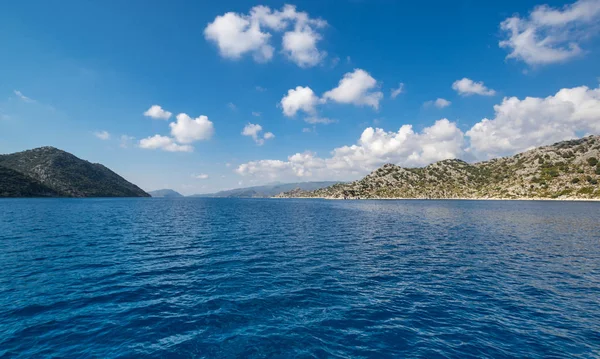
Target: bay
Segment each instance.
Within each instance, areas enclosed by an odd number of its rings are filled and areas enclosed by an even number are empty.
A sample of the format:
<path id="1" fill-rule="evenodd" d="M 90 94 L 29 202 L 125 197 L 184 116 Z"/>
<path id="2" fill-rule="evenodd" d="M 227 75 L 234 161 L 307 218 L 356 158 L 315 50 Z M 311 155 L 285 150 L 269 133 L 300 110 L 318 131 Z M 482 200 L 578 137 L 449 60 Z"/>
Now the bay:
<path id="1" fill-rule="evenodd" d="M 137 358 L 323 357 L 500 358 L 595 358 L 600 357 L 600 203 L 587 202 L 418 200 L 342 201 L 291 199 L 264 199 L 141 198 L 130 199 L 0 199 L 0 357 Z"/>

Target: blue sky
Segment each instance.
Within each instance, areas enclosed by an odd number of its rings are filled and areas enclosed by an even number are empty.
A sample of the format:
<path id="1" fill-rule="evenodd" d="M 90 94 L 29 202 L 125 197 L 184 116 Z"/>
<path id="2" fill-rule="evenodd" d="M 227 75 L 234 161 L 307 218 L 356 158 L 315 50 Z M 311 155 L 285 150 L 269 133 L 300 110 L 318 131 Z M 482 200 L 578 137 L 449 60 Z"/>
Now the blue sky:
<path id="1" fill-rule="evenodd" d="M 0 12 L 0 154 L 47 145 L 58 147 L 85 159 L 104 164 L 145 189 L 171 188 L 189 194 L 278 181 L 355 180 L 387 161 L 407 166 L 419 166 L 454 156 L 472 161 L 510 154 L 571 137 L 600 133 L 600 36 L 600 0 L 558 1 L 304 1 L 287 2 L 207 1 L 24 1 L 2 3 Z M 146 112 L 155 104 L 165 112 Z"/>

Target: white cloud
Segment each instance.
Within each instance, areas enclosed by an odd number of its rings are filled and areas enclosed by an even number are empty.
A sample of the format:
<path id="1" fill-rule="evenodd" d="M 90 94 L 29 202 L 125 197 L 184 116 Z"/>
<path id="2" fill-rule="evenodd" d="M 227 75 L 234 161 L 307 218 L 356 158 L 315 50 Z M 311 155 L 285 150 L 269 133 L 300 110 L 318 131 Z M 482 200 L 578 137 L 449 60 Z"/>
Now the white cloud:
<path id="1" fill-rule="evenodd" d="M 400 94 L 404 92 L 404 83 L 400 83 L 398 87 L 399 88 L 393 89 L 391 91 L 391 98 L 395 98 Z"/>
<path id="2" fill-rule="evenodd" d="M 274 48 L 268 43 L 272 34 L 261 31 L 259 22 L 251 19 L 246 15 L 229 12 L 221 16 L 217 16 L 213 22 L 208 24 L 204 32 L 205 38 L 216 43 L 218 47 L 221 56 L 232 59 L 238 59 L 243 55 L 247 53 L 252 53 L 254 58 L 258 62 L 263 62 L 268 61 L 273 57 Z"/>
<path id="3" fill-rule="evenodd" d="M 260 117 L 262 115 L 260 114 L 262 113 L 258 112 L 253 111 L 252 114 L 252 115 L 256 117 Z"/>
<path id="4" fill-rule="evenodd" d="M 326 25 L 326 22 L 315 20 L 317 21 L 299 20 L 296 24 L 295 29 L 284 34 L 282 43 L 284 52 L 288 58 L 299 66 L 304 68 L 314 66 L 320 63 L 326 56 L 326 52 L 317 50 L 317 42 L 321 40 L 322 36 L 311 27 L 311 24 L 317 27 L 322 27 Z"/>
<path id="5" fill-rule="evenodd" d="M 438 98 L 438 99 L 425 102 L 424 105 L 426 107 L 434 106 L 441 109 L 447 107 L 451 105 L 451 102 L 447 100 L 442 98 Z"/>
<path id="6" fill-rule="evenodd" d="M 482 160 L 498 156 L 511 155 L 534 147 L 551 144 L 563 140 L 600 132 L 600 88 L 593 89 L 584 86 L 562 89 L 554 95 L 543 98 L 528 97 L 521 100 L 515 97 L 505 98 L 502 103 L 494 106 L 495 115 L 494 119 L 483 119 L 464 134 L 455 123 L 445 119 L 439 120 L 429 127 L 424 128 L 421 132 L 414 132 L 412 125 L 404 125 L 396 132 L 387 132 L 380 128 L 367 127 L 356 144 L 335 148 L 328 157 L 320 157 L 311 152 L 296 153 L 285 160 L 259 160 L 241 164 L 236 171 L 240 175 L 272 179 L 297 179 L 297 177 L 310 177 L 314 179 L 348 180 L 357 178 L 388 162 L 406 166 L 422 166 L 437 161 L 450 158 L 474 158 Z M 302 132 L 310 132 L 309 128 Z"/>
<path id="7" fill-rule="evenodd" d="M 256 91 L 260 92 L 264 92 L 268 90 L 266 88 L 259 86 L 257 86 L 255 87 Z"/>
<path id="8" fill-rule="evenodd" d="M 286 177 L 311 177 L 325 179 L 345 179 L 354 178 L 358 175 L 367 173 L 385 163 L 391 162 L 409 166 L 422 165 L 444 159 L 457 157 L 461 155 L 463 146 L 463 135 L 456 125 L 446 119 L 441 119 L 430 127 L 425 128 L 421 133 L 415 133 L 410 125 L 403 125 L 398 132 L 387 132 L 382 129 L 370 127 L 364 130 L 357 144 L 350 146 L 345 146 L 334 149 L 329 157 L 322 158 L 311 152 L 297 153 L 288 157 L 287 161 L 275 160 L 267 160 L 253 161 L 240 165 L 235 171 L 241 175 L 248 175 L 266 178 Z"/>
<path id="9" fill-rule="evenodd" d="M 258 133 L 262 130 L 262 126 L 258 124 L 256 124 L 248 123 L 244 128 L 242 132 L 242 135 L 251 137 L 256 141 L 258 138 Z"/>
<path id="10" fill-rule="evenodd" d="M 135 139 L 135 137 L 126 135 L 121 135 L 120 138 L 120 142 L 119 146 L 122 148 L 128 148 L 132 145 L 131 144 Z"/>
<path id="11" fill-rule="evenodd" d="M 349 104 L 353 104 L 358 106 L 362 106 L 366 105 L 378 110 L 380 101 L 383 97 L 383 93 L 379 91 L 371 91 L 378 87 L 377 82 L 369 73 L 361 69 L 355 69 L 354 72 L 346 73 L 339 83 L 337 87 L 324 93 L 323 99 L 328 100 L 332 100 L 339 103 Z"/>
<path id="12" fill-rule="evenodd" d="M 263 129 L 261 125 L 257 124 L 248 123 L 244 128 L 241 134 L 244 136 L 248 136 L 252 138 L 259 146 L 264 144 L 265 140 L 276 138 L 274 134 L 270 132 L 266 132 L 261 138 L 260 133 Z"/>
<path id="13" fill-rule="evenodd" d="M 231 102 L 230 101 L 227 105 L 230 110 L 235 111 L 237 110 L 237 106 L 233 103 Z"/>
<path id="14" fill-rule="evenodd" d="M 144 112 L 144 116 L 154 118 L 152 119 L 157 119 L 168 120 L 172 115 L 172 113 L 168 111 L 165 111 L 161 106 L 157 105 L 152 105 L 148 110 Z"/>
<path id="15" fill-rule="evenodd" d="M 172 138 L 164 136 L 159 135 L 155 135 L 147 138 L 142 139 L 139 143 L 139 147 L 145 149 L 161 149 L 165 151 L 172 152 L 193 152 L 193 147 L 189 145 L 180 145 L 176 143 Z"/>
<path id="16" fill-rule="evenodd" d="M 313 115 L 317 112 L 315 108 L 320 101 L 311 88 L 307 87 L 297 86 L 296 89 L 292 89 L 288 90 L 288 94 L 282 98 L 280 102 L 284 115 L 290 117 L 295 116 L 297 112 L 301 110 L 308 114 Z"/>
<path id="17" fill-rule="evenodd" d="M 582 133 L 600 133 L 600 89 L 591 89 L 584 86 L 568 89 L 562 89 L 553 96 L 542 98 L 528 97 L 522 100 L 515 97 L 504 98 L 501 104 L 494 106 L 495 114 L 494 119 L 484 119 L 472 127 L 465 135 L 470 136 L 471 149 L 479 158 L 487 158 L 514 154 L 534 147 L 549 144 L 563 140 L 575 138 Z"/>
<path id="18" fill-rule="evenodd" d="M 271 60 L 275 50 L 271 43 L 273 32 L 282 32 L 293 24 L 293 30 L 284 33 L 282 39 L 283 51 L 289 59 L 301 67 L 308 67 L 317 65 L 325 56 L 325 52 L 318 50 L 316 44 L 322 37 L 316 30 L 324 27 L 327 23 L 323 20 L 310 18 L 306 12 L 298 12 L 294 6 L 286 5 L 280 10 L 273 10 L 266 6 L 256 6 L 252 8 L 249 14 L 241 14 L 230 12 L 217 17 L 205 27 L 204 34 L 206 39 L 215 43 L 219 49 L 221 56 L 232 59 L 238 59 L 247 54 L 252 54 L 256 62 L 265 62 Z"/>
<path id="19" fill-rule="evenodd" d="M 209 178 L 209 175 L 207 174 L 198 174 L 193 176 L 194 178 L 204 180 Z"/>
<path id="20" fill-rule="evenodd" d="M 200 116 L 195 119 L 190 118 L 187 114 L 181 113 L 176 116 L 177 122 L 169 124 L 171 131 L 171 135 L 178 141 L 176 142 L 187 144 L 195 141 L 206 140 L 210 139 L 214 133 L 214 127 L 212 122 L 208 120 L 208 116 Z"/>
<path id="21" fill-rule="evenodd" d="M 324 93 L 322 98 L 319 98 L 310 87 L 306 87 L 298 86 L 294 89 L 290 89 L 280 102 L 281 107 L 285 116 L 292 117 L 301 111 L 308 115 L 304 119 L 305 122 L 312 124 L 330 124 L 338 121 L 320 116 L 317 111 L 317 106 L 325 103 L 328 99 L 340 103 L 353 104 L 359 106 L 368 105 L 378 110 L 379 102 L 383 97 L 383 93 L 379 91 L 372 91 L 379 86 L 376 80 L 369 75 L 366 71 L 360 69 L 356 69 L 351 73 L 346 73 L 343 78 L 339 81 L 338 87 Z M 400 84 L 400 88 L 396 90 L 402 90 L 404 84 Z"/>
<path id="22" fill-rule="evenodd" d="M 486 96 L 492 96 L 496 94 L 496 91 L 492 89 L 488 89 L 483 82 L 475 82 L 468 78 L 464 78 L 456 81 L 452 84 L 452 89 L 453 89 L 463 96 L 469 96 L 474 94 Z"/>
<path id="23" fill-rule="evenodd" d="M 94 132 L 94 136 L 98 138 L 98 139 L 105 140 L 109 140 L 110 138 L 111 137 L 109 132 L 105 131 L 96 131 L 98 132 Z"/>
<path id="24" fill-rule="evenodd" d="M 507 57 L 523 61 L 531 66 L 564 62 L 584 53 L 579 44 L 584 39 L 589 38 L 597 32 L 598 19 L 600 18 L 600 0 L 579 0 L 572 4 L 566 5 L 561 9 L 553 8 L 546 5 L 536 6 L 527 19 L 515 16 L 506 19 L 500 24 L 500 28 L 505 32 L 506 38 L 499 42 L 499 46 L 510 51 Z"/>
<path id="25" fill-rule="evenodd" d="M 13 90 L 14 94 L 20 99 L 25 102 L 36 102 L 36 101 L 24 95 L 21 91 L 17 90 Z"/>

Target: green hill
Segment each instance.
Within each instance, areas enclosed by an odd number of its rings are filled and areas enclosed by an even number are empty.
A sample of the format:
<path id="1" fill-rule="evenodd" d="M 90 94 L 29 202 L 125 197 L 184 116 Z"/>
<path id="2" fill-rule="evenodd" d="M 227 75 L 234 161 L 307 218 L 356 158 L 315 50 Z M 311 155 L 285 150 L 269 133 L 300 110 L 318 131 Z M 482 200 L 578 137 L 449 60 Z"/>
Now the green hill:
<path id="1" fill-rule="evenodd" d="M 0 197 L 56 197 L 61 195 L 59 193 L 44 185 L 37 181 L 11 169 L 1 166 L 0 167 Z"/>
<path id="2" fill-rule="evenodd" d="M 127 181 L 103 165 L 88 162 L 64 151 L 51 147 L 43 147 L 6 155 L 0 155 L 0 166 L 11 171 L 4 170 L 0 175 L 0 193 L 6 193 L 8 197 L 11 194 L 20 193 L 24 196 L 38 196 L 48 188 L 55 195 L 70 197 L 148 197 L 149 195 L 137 186 Z M 36 188 L 42 192 L 36 191 L 27 192 L 27 188 Z M 44 186 L 45 189 L 35 187 L 35 184 Z M 14 172 L 21 175 L 20 180 Z M 19 180 L 27 183 L 18 184 Z"/>

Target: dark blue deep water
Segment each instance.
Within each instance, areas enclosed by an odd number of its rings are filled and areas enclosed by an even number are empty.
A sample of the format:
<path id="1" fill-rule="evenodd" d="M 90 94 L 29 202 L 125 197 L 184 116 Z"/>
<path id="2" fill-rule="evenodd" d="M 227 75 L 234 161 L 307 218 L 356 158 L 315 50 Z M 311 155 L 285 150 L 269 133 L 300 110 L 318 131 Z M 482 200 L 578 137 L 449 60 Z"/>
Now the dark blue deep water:
<path id="1" fill-rule="evenodd" d="M 471 201 L 374 201 L 185 199 L 26 199 L 0 200 L 0 358 L 273 358 L 347 357 L 463 358 L 600 358 L 600 203 Z"/>

